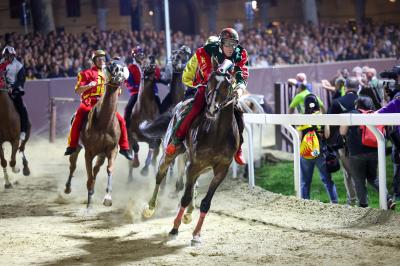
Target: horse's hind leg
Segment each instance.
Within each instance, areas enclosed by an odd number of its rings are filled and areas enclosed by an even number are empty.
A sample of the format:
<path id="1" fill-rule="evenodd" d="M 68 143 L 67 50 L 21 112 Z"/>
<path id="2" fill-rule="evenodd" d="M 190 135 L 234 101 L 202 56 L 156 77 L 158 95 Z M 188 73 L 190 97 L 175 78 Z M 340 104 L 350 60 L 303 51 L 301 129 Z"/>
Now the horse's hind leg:
<path id="1" fill-rule="evenodd" d="M 139 147 L 138 143 L 135 139 L 131 138 L 130 139 L 130 143 L 132 143 L 132 148 L 134 152 L 134 159 L 131 161 L 129 161 L 129 168 L 128 183 L 131 183 L 133 180 L 133 168 L 136 168 L 140 166 L 138 151 L 139 153 Z"/>
<path id="2" fill-rule="evenodd" d="M 228 171 L 229 167 L 229 165 L 224 165 L 220 164 L 213 168 L 214 176 L 209 186 L 209 188 L 206 195 L 201 202 L 200 209 L 200 215 L 196 226 L 193 232 L 193 234 L 192 245 L 196 245 L 201 243 L 200 234 L 204 219 L 210 208 L 211 202 L 211 201 L 216 190 L 221 183 L 224 179 Z"/>
<path id="3" fill-rule="evenodd" d="M 112 199 L 111 195 L 112 191 L 112 176 L 115 158 L 116 154 L 116 150 L 108 157 L 107 174 L 107 183 L 106 194 L 103 201 L 103 205 L 106 206 L 112 206 Z"/>
<path id="4" fill-rule="evenodd" d="M 0 145 L 0 155 L 1 165 L 3 169 L 4 177 L 5 181 L 5 185 L 4 185 L 6 189 L 8 189 L 12 187 L 11 182 L 10 184 L 9 177 L 7 171 L 7 162 L 4 155 L 4 151 L 2 145 Z"/>
<path id="5" fill-rule="evenodd" d="M 184 181 L 183 181 L 186 168 L 187 159 L 187 155 L 185 154 L 181 154 L 177 159 L 178 177 L 176 183 L 176 193 L 180 192 L 184 187 Z"/>
<path id="6" fill-rule="evenodd" d="M 152 158 L 154 151 L 154 149 L 150 147 L 150 146 L 149 144 L 149 149 L 147 157 L 145 161 L 145 165 L 142 169 L 140 173 L 144 176 L 147 176 L 148 174 L 148 170 L 149 166 L 151 163 Z"/>
<path id="7" fill-rule="evenodd" d="M 19 143 L 19 139 L 13 141 L 11 145 L 12 145 L 12 150 L 11 154 L 10 167 L 12 168 L 12 172 L 15 173 L 19 173 L 20 171 L 20 170 L 16 165 L 16 156 L 18 149 Z"/>
<path id="8" fill-rule="evenodd" d="M 174 221 L 174 225 L 172 229 L 169 234 L 170 236 L 174 237 L 178 235 L 178 230 L 182 220 L 185 210 L 189 205 L 192 201 L 193 197 L 194 185 L 196 181 L 199 176 L 200 170 L 198 167 L 193 164 L 189 164 L 187 168 L 187 177 L 184 194 L 183 195 L 181 199 L 181 201 L 180 208 L 176 217 Z M 191 214 L 189 213 L 185 219 L 186 220 L 192 219 L 190 218 Z"/>
<path id="9" fill-rule="evenodd" d="M 76 165 L 77 161 L 81 148 L 82 147 L 78 146 L 77 151 L 74 153 L 70 155 L 69 160 L 70 164 L 69 169 L 69 175 L 64 192 L 65 194 L 69 194 L 71 191 L 71 183 L 73 175 L 76 169 Z"/>

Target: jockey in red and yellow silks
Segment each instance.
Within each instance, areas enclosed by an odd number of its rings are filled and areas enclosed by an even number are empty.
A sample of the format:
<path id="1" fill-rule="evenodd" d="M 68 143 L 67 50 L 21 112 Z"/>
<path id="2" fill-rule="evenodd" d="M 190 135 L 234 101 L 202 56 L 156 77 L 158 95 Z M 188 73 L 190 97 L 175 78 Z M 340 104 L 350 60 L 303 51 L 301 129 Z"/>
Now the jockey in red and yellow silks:
<path id="1" fill-rule="evenodd" d="M 83 123 L 91 109 L 92 109 L 104 93 L 105 85 L 106 82 L 104 74 L 101 69 L 105 59 L 105 52 L 102 50 L 96 50 L 92 56 L 93 66 L 89 69 L 84 70 L 79 73 L 77 79 L 77 83 L 75 87 L 75 92 L 81 95 L 81 103 L 76 113 L 76 115 L 73 121 L 68 140 L 69 144 L 64 155 L 70 155 L 76 151 L 78 145 L 80 132 L 82 128 Z M 123 117 L 116 111 L 116 116 L 119 122 L 121 130 L 120 140 L 119 138 L 120 153 L 125 156 L 128 160 L 132 160 L 132 155 L 130 154 L 126 126 Z"/>
<path id="2" fill-rule="evenodd" d="M 205 105 L 205 91 L 209 76 L 213 70 L 211 59 L 212 55 L 217 59 L 218 63 L 222 63 L 226 59 L 230 59 L 234 64 L 233 72 L 236 81 L 235 88 L 239 96 L 247 86 L 248 70 L 248 56 L 246 50 L 238 44 L 239 40 L 237 32 L 231 28 L 225 28 L 221 33 L 218 42 L 212 42 L 198 49 L 188 62 L 183 73 L 182 82 L 190 88 L 196 87 L 198 88 L 196 93 L 193 105 L 189 113 L 184 117 L 182 122 L 176 130 L 175 135 L 172 142 L 167 146 L 166 153 L 170 155 L 175 153 L 177 147 L 185 137 L 190 127 L 192 122 L 201 111 Z M 239 164 L 244 165 L 245 161 L 242 154 L 241 146 L 243 142 L 242 134 L 244 127 L 242 112 L 235 108 L 235 116 L 237 121 L 240 134 L 240 146 L 235 155 L 235 161 Z"/>

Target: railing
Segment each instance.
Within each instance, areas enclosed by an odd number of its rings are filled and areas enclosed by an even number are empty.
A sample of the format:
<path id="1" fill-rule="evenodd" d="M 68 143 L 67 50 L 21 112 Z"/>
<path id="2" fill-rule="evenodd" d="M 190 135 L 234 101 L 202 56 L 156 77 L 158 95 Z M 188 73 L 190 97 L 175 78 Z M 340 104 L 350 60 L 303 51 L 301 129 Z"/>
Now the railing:
<path id="1" fill-rule="evenodd" d="M 366 125 L 374 134 L 378 141 L 378 164 L 379 186 L 379 200 L 381 209 L 387 209 L 386 198 L 387 200 L 386 181 L 386 172 L 385 139 L 381 132 L 374 126 L 381 125 L 400 125 L 400 114 L 372 114 L 368 115 L 358 114 L 336 114 L 314 115 L 292 114 L 244 114 L 244 120 L 246 125 L 246 129 L 248 133 L 249 157 L 249 179 L 249 186 L 253 188 L 255 183 L 254 176 L 254 154 L 253 139 L 250 124 L 261 124 L 282 125 L 289 130 L 293 138 L 294 150 L 294 177 L 295 189 L 297 197 L 301 198 L 300 155 L 300 141 L 298 132 L 292 125 L 302 125 L 306 124 L 319 125 L 334 125 L 353 126 Z"/>

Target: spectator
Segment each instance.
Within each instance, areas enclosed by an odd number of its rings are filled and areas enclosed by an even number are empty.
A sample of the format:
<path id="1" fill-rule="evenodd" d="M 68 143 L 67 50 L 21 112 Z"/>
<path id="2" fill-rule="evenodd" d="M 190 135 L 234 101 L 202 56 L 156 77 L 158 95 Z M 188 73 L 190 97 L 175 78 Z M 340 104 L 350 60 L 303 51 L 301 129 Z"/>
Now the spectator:
<path id="1" fill-rule="evenodd" d="M 350 169 L 351 169 L 349 155 L 344 147 L 345 143 L 339 133 L 339 126 L 330 126 L 330 132 L 329 143 L 337 147 L 340 158 L 341 163 L 342 161 L 342 166 L 344 178 L 344 182 L 346 190 L 347 204 L 353 206 L 356 204 L 356 193 L 354 184 Z M 329 109 L 328 114 L 338 114 L 351 112 L 355 110 L 355 102 L 357 99 L 358 80 L 353 77 L 346 79 L 345 86 L 345 95 L 338 98 L 333 101 L 332 105 Z"/>
<path id="2" fill-rule="evenodd" d="M 368 147 L 362 144 L 362 138 L 359 126 L 348 127 L 346 126 L 340 126 L 340 134 L 346 137 L 346 144 L 349 151 L 349 160 L 351 167 L 350 171 L 354 182 L 359 207 L 368 207 L 367 182 L 377 191 L 379 191 L 379 181 L 377 175 L 378 158 L 377 157 L 377 148 Z M 359 96 L 355 105 L 356 110 L 352 111 L 354 113 L 361 113 L 358 109 L 367 110 L 374 110 L 374 105 L 370 97 Z M 388 209 L 394 209 L 396 204 L 392 199 L 390 195 L 387 196 L 387 205 Z"/>
<path id="3" fill-rule="evenodd" d="M 322 151 L 316 158 L 310 159 L 304 158 L 303 155 L 300 159 L 301 181 L 301 190 L 302 198 L 306 199 L 310 199 L 310 189 L 315 165 L 319 169 L 320 177 L 321 181 L 323 182 L 330 199 L 331 203 L 338 203 L 338 196 L 336 191 L 336 187 L 332 179 L 331 175 L 328 171 L 326 167 L 325 157 Z M 326 150 L 326 144 L 325 140 L 329 135 L 329 127 L 314 126 L 307 125 L 298 127 L 298 129 L 301 133 L 301 139 L 311 130 L 315 130 L 318 136 L 320 151 Z M 304 101 L 305 110 L 305 114 L 316 114 L 320 113 L 319 99 L 315 95 L 309 94 Z"/>
<path id="4" fill-rule="evenodd" d="M 289 106 L 289 114 L 295 113 L 294 112 L 295 108 L 297 108 L 298 113 L 304 113 L 304 100 L 307 95 L 311 93 L 310 92 L 304 84 L 305 83 L 296 83 L 296 87 L 297 93 L 296 95 L 291 102 Z M 322 101 L 318 98 L 319 104 L 320 107 L 322 112 L 325 112 Z M 289 79 L 289 83 L 293 84 L 296 80 L 293 79 Z"/>

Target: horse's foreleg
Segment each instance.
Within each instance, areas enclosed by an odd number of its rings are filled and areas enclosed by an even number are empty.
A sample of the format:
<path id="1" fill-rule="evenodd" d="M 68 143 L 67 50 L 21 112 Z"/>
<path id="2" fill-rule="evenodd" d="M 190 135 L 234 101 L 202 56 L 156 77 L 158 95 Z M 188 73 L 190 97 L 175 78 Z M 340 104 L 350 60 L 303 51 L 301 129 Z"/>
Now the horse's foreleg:
<path id="1" fill-rule="evenodd" d="M 87 208 L 93 207 L 92 206 L 92 200 L 94 192 L 95 181 L 95 177 L 93 175 L 93 167 L 92 169 L 93 161 L 93 155 L 89 153 L 86 150 L 85 154 L 86 170 L 88 178 L 87 183 L 88 197 Z"/>
<path id="2" fill-rule="evenodd" d="M 131 144 L 132 142 L 132 148 L 134 152 L 134 157 L 132 161 L 132 167 L 136 168 L 139 167 L 140 163 L 139 158 L 139 145 L 137 140 L 133 138 L 132 139 Z"/>
<path id="3" fill-rule="evenodd" d="M 10 167 L 12 168 L 12 172 L 15 173 L 19 173 L 20 171 L 20 170 L 16 165 L 16 156 L 18 149 L 19 143 L 19 139 L 16 139 L 18 140 L 12 142 L 12 149 L 10 163 Z"/>
<path id="4" fill-rule="evenodd" d="M 152 197 L 149 202 L 149 207 L 143 211 L 143 216 L 146 218 L 150 218 L 154 213 L 160 186 L 166 175 L 169 166 L 176 156 L 167 156 L 164 154 L 161 158 L 159 167 L 156 176 L 156 184 L 153 193 Z"/>
<path id="5" fill-rule="evenodd" d="M 192 195 L 192 199 L 189 204 L 187 208 L 186 213 L 184 214 L 182 222 L 185 224 L 189 224 L 192 220 L 192 213 L 195 207 L 196 198 L 197 194 L 197 189 L 198 185 L 197 180 L 195 184 L 193 187 Z"/>
<path id="6" fill-rule="evenodd" d="M 4 152 L 2 145 L 0 145 L 0 155 L 1 165 L 3 169 L 3 172 L 5 181 L 5 185 L 4 185 L 6 189 L 11 188 L 12 186 L 9 180 L 9 177 L 7 171 L 7 160 L 5 159 Z"/>
<path id="7" fill-rule="evenodd" d="M 107 183 L 106 194 L 104 198 L 103 205 L 106 206 L 111 206 L 112 204 L 112 195 L 111 197 L 112 189 L 112 176 L 115 158 L 116 156 L 116 150 L 112 152 L 112 154 L 108 157 L 107 174 Z"/>
<path id="8" fill-rule="evenodd" d="M 69 194 L 71 191 L 71 183 L 74 172 L 76 169 L 76 165 L 79 154 L 81 149 L 80 146 L 78 146 L 77 151 L 74 153 L 70 155 L 69 160 L 70 165 L 69 168 L 69 175 L 64 192 L 65 194 Z"/>
<path id="9" fill-rule="evenodd" d="M 224 179 L 228 171 L 229 167 L 229 165 L 219 165 L 213 168 L 214 176 L 209 186 L 209 188 L 206 195 L 201 202 L 200 209 L 200 215 L 196 226 L 193 232 L 193 234 L 192 245 L 196 245 L 201 243 L 200 234 L 204 219 L 210 208 L 211 202 L 211 201 L 216 190 L 221 183 Z"/>

